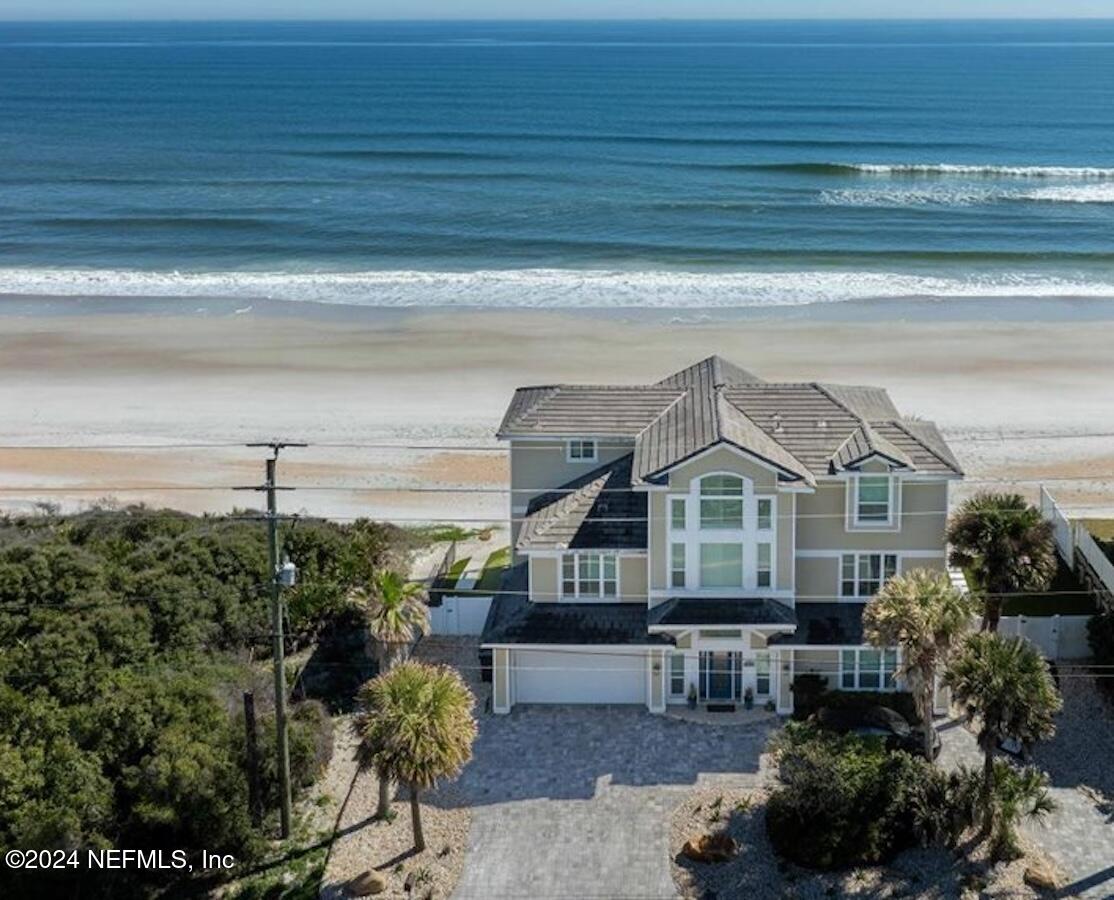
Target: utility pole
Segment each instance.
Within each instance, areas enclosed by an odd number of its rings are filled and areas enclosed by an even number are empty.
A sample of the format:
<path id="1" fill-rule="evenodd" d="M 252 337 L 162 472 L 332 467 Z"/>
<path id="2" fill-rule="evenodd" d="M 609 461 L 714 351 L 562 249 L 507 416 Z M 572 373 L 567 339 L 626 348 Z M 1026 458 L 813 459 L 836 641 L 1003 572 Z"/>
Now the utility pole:
<path id="1" fill-rule="evenodd" d="M 268 549 L 273 655 L 276 729 L 281 809 L 281 838 L 289 837 L 291 826 L 291 786 L 287 727 L 284 646 L 284 618 L 281 595 L 282 587 L 293 585 L 294 571 L 291 564 L 280 565 L 278 534 L 277 491 L 293 489 L 277 487 L 276 470 L 280 451 L 287 447 L 306 447 L 305 443 L 271 442 L 247 444 L 251 447 L 264 447 L 270 449 L 272 454 L 265 462 L 265 480 L 264 485 L 248 489 L 267 492 Z"/>
<path id="2" fill-rule="evenodd" d="M 249 806 L 253 824 L 258 829 L 262 824 L 262 812 L 261 795 L 259 783 L 259 763 L 254 705 L 254 696 L 252 691 L 244 691 L 243 698 L 245 721 L 247 756 L 248 760 L 249 794 Z"/>

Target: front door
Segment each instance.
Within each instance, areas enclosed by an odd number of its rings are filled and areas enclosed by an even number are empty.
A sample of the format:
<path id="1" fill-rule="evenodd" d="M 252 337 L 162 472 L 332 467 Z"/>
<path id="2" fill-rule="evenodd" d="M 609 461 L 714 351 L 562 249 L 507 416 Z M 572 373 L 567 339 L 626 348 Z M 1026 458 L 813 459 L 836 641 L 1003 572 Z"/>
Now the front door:
<path id="1" fill-rule="evenodd" d="M 700 699 L 705 701 L 720 702 L 732 702 L 741 698 L 742 654 L 730 651 L 705 651 L 700 654 Z"/>

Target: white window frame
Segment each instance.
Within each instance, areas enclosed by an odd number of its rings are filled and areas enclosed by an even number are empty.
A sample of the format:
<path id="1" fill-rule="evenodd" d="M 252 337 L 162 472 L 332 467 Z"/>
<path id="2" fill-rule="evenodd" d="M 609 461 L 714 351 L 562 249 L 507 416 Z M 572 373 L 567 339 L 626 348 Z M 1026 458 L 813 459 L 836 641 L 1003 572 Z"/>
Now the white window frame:
<path id="1" fill-rule="evenodd" d="M 593 438 L 572 438 L 565 441 L 566 455 L 566 461 L 570 463 L 586 463 L 598 461 L 598 442 Z M 591 449 L 590 455 L 584 452 L 589 445 Z"/>
<path id="2" fill-rule="evenodd" d="M 665 507 L 664 515 L 667 538 L 667 551 L 664 565 L 666 591 L 683 591 L 688 594 L 720 595 L 729 594 L 749 595 L 756 592 L 776 594 L 778 579 L 778 495 L 771 493 L 755 494 L 753 480 L 743 473 L 728 471 L 712 471 L 691 479 L 686 493 L 668 493 L 664 495 Z M 716 496 L 701 494 L 702 482 L 710 476 L 728 476 L 743 480 L 743 493 L 741 498 L 731 494 L 730 499 L 741 499 L 743 504 L 742 528 L 702 528 L 700 518 L 701 500 Z M 719 544 L 739 544 L 743 546 L 742 585 L 733 587 L 706 587 L 701 583 L 700 572 L 701 545 L 706 543 Z M 758 587 L 757 545 L 769 542 L 771 549 L 769 586 Z M 683 587 L 674 585 L 673 545 L 681 543 L 686 546 L 685 583 Z M 758 529 L 758 500 L 769 501 L 770 520 L 768 529 Z M 674 527 L 674 510 L 676 503 L 684 506 L 684 528 Z M 657 515 L 659 524 L 662 516 L 659 511 Z"/>
<path id="3" fill-rule="evenodd" d="M 745 530 L 748 505 L 749 479 L 735 473 L 728 473 L 719 472 L 703 475 L 696 483 L 697 505 L 697 522 L 699 530 L 710 532 L 735 532 Z M 725 501 L 739 504 L 740 508 L 738 525 L 731 524 L 718 526 L 704 524 L 703 506 L 705 501 Z M 739 482 L 740 489 L 739 493 L 714 493 L 704 494 L 703 489 L 703 482 L 710 478 L 732 478 Z"/>
<path id="4" fill-rule="evenodd" d="M 764 698 L 772 695 L 773 689 L 773 666 L 772 657 L 769 651 L 756 651 L 755 656 L 755 696 Z M 765 678 L 767 683 L 765 692 L 761 689 L 760 678 Z M 763 663 L 766 671 L 762 674 Z"/>
<path id="5" fill-rule="evenodd" d="M 895 647 L 877 648 L 868 647 L 856 648 L 844 647 L 839 652 L 839 670 L 838 689 L 846 691 L 873 691 L 889 693 L 898 691 L 896 673 L 900 660 L 899 649 Z M 864 668 L 861 657 L 865 653 L 879 653 L 877 667 Z M 878 678 L 878 686 L 862 685 L 864 673 Z M 849 668 L 845 665 L 845 657 L 849 654 L 853 654 L 853 667 Z M 892 667 L 887 669 L 887 654 L 892 662 Z M 887 687 L 886 682 L 887 672 L 891 677 L 891 683 Z M 849 685 L 846 680 L 847 675 L 852 677 Z"/>
<path id="6" fill-rule="evenodd" d="M 687 585 L 687 545 L 682 541 L 672 541 L 669 546 L 669 585 L 671 589 L 684 589 Z M 681 555 L 680 566 L 678 567 L 675 555 L 675 548 L 681 548 Z M 680 584 L 675 584 L 675 575 L 681 575 Z"/>
<path id="7" fill-rule="evenodd" d="M 769 532 L 773 530 L 774 526 L 774 498 L 767 496 L 758 496 L 755 498 L 756 514 L 756 529 L 760 532 Z M 763 504 L 768 505 L 769 511 L 767 524 L 763 525 L 763 516 L 761 511 Z"/>
<path id="8" fill-rule="evenodd" d="M 900 553 L 892 551 L 847 551 L 840 554 L 838 558 L 838 576 L 836 596 L 842 601 L 859 601 L 871 598 L 891 578 L 902 572 L 902 558 Z M 862 584 L 871 580 L 862 578 L 862 558 L 879 556 L 879 580 L 878 589 L 864 594 Z M 849 557 L 853 559 L 855 594 L 846 594 L 842 591 L 846 580 L 844 576 L 844 562 Z M 886 560 L 893 557 L 893 569 L 892 574 L 886 575 Z"/>
<path id="9" fill-rule="evenodd" d="M 760 541 L 755 546 L 755 575 L 756 587 L 760 589 L 773 589 L 773 565 L 774 547 L 772 543 L 765 541 Z M 764 546 L 768 551 L 768 557 L 763 566 L 761 550 Z M 766 578 L 766 584 L 762 584 L 764 574 Z"/>
<path id="10" fill-rule="evenodd" d="M 847 481 L 847 510 L 848 528 L 856 530 L 896 530 L 900 514 L 900 481 L 893 473 L 877 472 L 863 472 L 852 475 Z M 888 500 L 887 517 L 883 519 L 862 519 L 860 512 L 860 486 L 863 478 L 870 479 L 886 479 L 888 488 Z"/>
<path id="11" fill-rule="evenodd" d="M 560 554 L 558 577 L 559 596 L 561 600 L 574 600 L 580 602 L 619 602 L 621 598 L 621 567 L 619 554 L 597 551 L 576 551 Z M 581 560 L 595 556 L 599 569 L 599 579 L 583 578 L 581 572 Z M 572 559 L 574 592 L 570 594 L 566 591 L 566 580 L 565 567 L 567 559 Z M 589 593 L 582 590 L 581 581 L 597 580 L 599 584 L 597 592 Z M 605 559 L 612 559 L 614 566 L 614 579 L 605 578 Z M 605 593 L 605 585 L 613 580 L 615 587 L 614 594 Z"/>
<path id="12" fill-rule="evenodd" d="M 684 698 L 687 694 L 686 664 L 684 653 L 675 651 L 670 653 L 668 674 L 667 672 L 668 694 L 670 698 Z M 680 690 L 675 690 L 675 680 L 680 677 Z M 676 665 L 679 660 L 680 666 L 679 676 L 676 670 Z"/>

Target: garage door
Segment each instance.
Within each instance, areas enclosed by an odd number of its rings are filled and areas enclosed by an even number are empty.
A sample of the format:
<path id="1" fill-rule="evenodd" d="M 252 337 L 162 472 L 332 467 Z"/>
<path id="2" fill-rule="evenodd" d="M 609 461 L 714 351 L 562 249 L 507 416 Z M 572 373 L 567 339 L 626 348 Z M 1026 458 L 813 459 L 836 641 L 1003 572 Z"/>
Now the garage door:
<path id="1" fill-rule="evenodd" d="M 515 651 L 515 703 L 644 704 L 646 699 L 646 658 L 640 651 L 617 649 L 610 651 Z"/>

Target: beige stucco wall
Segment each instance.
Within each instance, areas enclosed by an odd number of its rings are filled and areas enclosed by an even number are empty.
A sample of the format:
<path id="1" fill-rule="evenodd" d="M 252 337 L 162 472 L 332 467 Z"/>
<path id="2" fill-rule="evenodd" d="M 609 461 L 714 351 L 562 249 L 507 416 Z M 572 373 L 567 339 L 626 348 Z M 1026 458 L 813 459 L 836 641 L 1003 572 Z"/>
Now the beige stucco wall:
<path id="1" fill-rule="evenodd" d="M 799 557 L 796 562 L 796 587 L 795 596 L 799 602 L 840 600 L 841 561 L 837 555 L 822 557 Z M 947 569 L 945 559 L 942 555 L 938 557 L 899 557 L 898 569 L 899 573 L 918 568 L 941 570 Z"/>
<path id="2" fill-rule="evenodd" d="M 752 480 L 754 493 L 761 496 L 776 495 L 777 543 L 775 550 L 777 589 L 791 589 L 793 579 L 793 496 L 785 493 L 778 494 L 776 474 L 771 470 L 727 448 L 721 448 L 678 468 L 670 474 L 669 489 L 671 493 L 688 493 L 692 487 L 692 481 L 712 472 L 731 472 Z M 649 494 L 651 574 L 650 580 L 653 589 L 659 591 L 668 589 L 668 570 L 669 566 L 667 496 L 664 492 L 656 491 Z"/>
<path id="3" fill-rule="evenodd" d="M 815 494 L 799 494 L 796 545 L 798 551 L 820 549 L 860 550 L 943 549 L 948 490 L 947 481 L 901 480 L 901 513 L 899 530 L 859 530 L 847 528 L 847 483 L 843 481 L 819 481 Z"/>
<path id="4" fill-rule="evenodd" d="M 529 554 L 530 592 L 531 599 L 536 602 L 555 602 L 559 600 L 560 558 L 555 556 L 540 556 Z M 647 579 L 647 569 L 645 556 L 619 556 L 619 587 L 620 595 L 617 599 L 622 602 L 646 603 L 647 595 L 646 585 Z"/>

